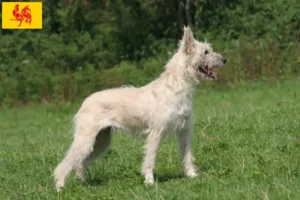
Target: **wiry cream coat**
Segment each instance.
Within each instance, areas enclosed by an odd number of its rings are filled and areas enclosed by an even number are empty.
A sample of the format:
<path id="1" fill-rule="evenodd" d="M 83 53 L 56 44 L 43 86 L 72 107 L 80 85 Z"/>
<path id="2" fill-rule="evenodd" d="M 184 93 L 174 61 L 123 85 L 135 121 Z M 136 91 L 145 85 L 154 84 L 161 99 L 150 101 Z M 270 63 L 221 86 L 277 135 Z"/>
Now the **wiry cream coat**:
<path id="1" fill-rule="evenodd" d="M 78 177 L 83 180 L 85 179 L 84 172 L 86 167 L 100 155 L 104 154 L 110 144 L 112 128 L 117 128 L 135 136 L 146 138 L 144 163 L 143 161 L 142 173 L 145 177 L 145 184 L 154 184 L 153 172 L 156 154 L 160 141 L 169 133 L 176 133 L 178 137 L 180 149 L 182 154 L 182 161 L 185 174 L 190 177 L 196 177 L 196 169 L 193 164 L 193 158 L 191 150 L 191 137 L 193 130 L 193 108 L 192 101 L 195 88 L 199 80 L 212 78 L 198 70 L 200 66 L 209 68 L 220 67 L 225 63 L 221 55 L 213 52 L 209 44 L 199 42 L 194 39 L 190 28 L 185 28 L 183 37 L 178 50 L 167 64 L 164 71 L 159 78 L 144 86 L 139 88 L 131 87 L 125 87 L 101 91 L 93 94 L 86 98 L 77 114 L 74 116 L 74 140 L 65 158 L 57 167 L 54 172 L 57 191 L 65 185 L 65 179 L 71 170 L 75 169 Z"/>

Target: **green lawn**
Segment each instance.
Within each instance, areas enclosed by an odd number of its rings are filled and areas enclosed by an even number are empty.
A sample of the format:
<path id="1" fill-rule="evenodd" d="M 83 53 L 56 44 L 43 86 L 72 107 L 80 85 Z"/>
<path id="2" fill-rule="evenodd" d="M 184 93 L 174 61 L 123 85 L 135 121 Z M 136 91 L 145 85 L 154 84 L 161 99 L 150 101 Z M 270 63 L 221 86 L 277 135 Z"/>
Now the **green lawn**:
<path id="1" fill-rule="evenodd" d="M 76 180 L 73 173 L 68 178 L 65 190 L 59 196 L 55 190 L 52 175 L 53 170 L 66 152 L 72 140 L 71 121 L 80 104 L 63 105 L 59 106 L 51 105 L 44 105 L 0 110 L 0 199 L 150 199 L 211 199 L 254 199 L 300 199 L 300 78 L 279 83 L 246 83 L 234 88 L 227 88 L 222 90 L 218 88 L 210 89 L 200 86 L 195 100 L 195 127 L 193 141 L 193 150 L 197 166 L 200 170 L 200 176 L 195 179 L 188 179 L 183 176 L 176 139 L 172 137 L 163 142 L 158 153 L 157 163 L 155 172 L 156 184 L 150 188 L 143 185 L 143 177 L 139 174 L 142 158 L 142 141 L 136 140 L 131 137 L 120 133 L 116 133 L 110 149 L 104 158 L 100 159 L 89 168 L 87 183 L 81 183 Z"/>

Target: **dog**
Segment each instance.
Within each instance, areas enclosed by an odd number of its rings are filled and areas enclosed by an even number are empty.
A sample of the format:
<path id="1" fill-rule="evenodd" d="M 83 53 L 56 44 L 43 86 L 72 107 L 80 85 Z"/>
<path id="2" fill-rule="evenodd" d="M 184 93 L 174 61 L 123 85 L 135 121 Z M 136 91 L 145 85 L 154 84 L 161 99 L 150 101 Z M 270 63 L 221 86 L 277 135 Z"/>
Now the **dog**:
<path id="1" fill-rule="evenodd" d="M 116 128 L 138 137 L 142 137 L 146 140 L 144 148 L 144 158 L 141 172 L 145 179 L 144 183 L 149 185 L 154 184 L 153 169 L 154 171 L 156 154 L 160 143 L 169 133 L 173 133 L 177 135 L 182 156 L 182 164 L 186 177 L 197 177 L 197 170 L 193 163 L 194 159 L 192 154 L 191 145 L 191 139 L 193 132 L 193 105 L 192 101 L 196 86 L 203 80 L 216 80 L 217 76 L 213 69 L 222 67 L 226 63 L 226 59 L 221 55 L 213 51 L 210 44 L 206 42 L 200 42 L 194 39 L 193 33 L 189 27 L 184 27 L 182 40 L 180 41 L 178 49 L 166 65 L 163 73 L 155 80 L 142 87 L 137 88 L 133 87 L 124 87 L 104 90 L 92 94 L 84 100 L 81 107 L 73 119 L 74 139 L 72 144 L 65 157 L 57 167 L 54 172 L 55 182 L 57 191 L 64 187 L 66 178 L 70 172 L 74 169 L 78 178 L 85 181 L 85 170 L 96 158 L 105 153 L 110 144 L 112 136 L 112 130 Z"/>

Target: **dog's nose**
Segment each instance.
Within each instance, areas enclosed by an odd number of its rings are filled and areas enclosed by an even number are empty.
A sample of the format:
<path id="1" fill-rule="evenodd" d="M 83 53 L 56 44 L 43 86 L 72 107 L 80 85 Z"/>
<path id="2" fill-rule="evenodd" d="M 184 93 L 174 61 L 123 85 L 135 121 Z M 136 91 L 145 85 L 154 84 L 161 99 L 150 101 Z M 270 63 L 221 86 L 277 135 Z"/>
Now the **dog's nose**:
<path id="1" fill-rule="evenodd" d="M 227 59 L 226 58 L 222 58 L 223 63 L 225 64 L 227 61 Z"/>

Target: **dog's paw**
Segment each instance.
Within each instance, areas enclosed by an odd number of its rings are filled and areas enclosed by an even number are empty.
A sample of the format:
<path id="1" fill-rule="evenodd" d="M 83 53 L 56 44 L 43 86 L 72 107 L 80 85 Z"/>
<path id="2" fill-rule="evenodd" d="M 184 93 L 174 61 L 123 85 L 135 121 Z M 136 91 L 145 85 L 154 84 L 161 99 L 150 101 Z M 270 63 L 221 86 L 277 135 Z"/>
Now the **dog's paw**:
<path id="1" fill-rule="evenodd" d="M 146 175 L 145 178 L 144 184 L 147 185 L 153 185 L 154 184 L 154 180 L 153 175 Z"/>
<path id="2" fill-rule="evenodd" d="M 191 170 L 187 172 L 186 171 L 186 176 L 192 178 L 194 178 L 198 176 L 198 173 L 195 172 L 195 170 Z"/>
<path id="3" fill-rule="evenodd" d="M 56 185 L 56 189 L 57 193 L 60 193 L 61 192 L 63 187 L 62 186 Z"/>
<path id="4" fill-rule="evenodd" d="M 55 185 L 56 189 L 56 190 L 59 194 L 64 186 L 64 182 L 60 181 L 56 181 Z"/>

